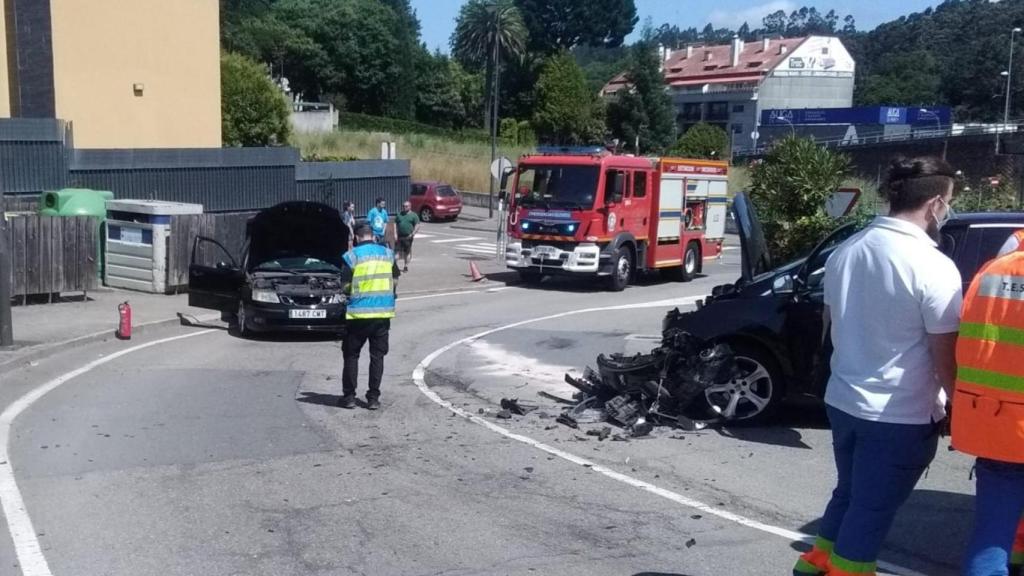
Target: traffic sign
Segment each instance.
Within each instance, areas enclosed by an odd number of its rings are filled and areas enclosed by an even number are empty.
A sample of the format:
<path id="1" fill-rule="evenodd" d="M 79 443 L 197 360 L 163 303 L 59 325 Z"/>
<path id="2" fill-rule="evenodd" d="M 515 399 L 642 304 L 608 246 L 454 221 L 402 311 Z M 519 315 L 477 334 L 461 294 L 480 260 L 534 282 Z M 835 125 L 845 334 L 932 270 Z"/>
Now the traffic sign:
<path id="1" fill-rule="evenodd" d="M 856 204 L 861 194 L 860 188 L 840 188 L 826 201 L 825 212 L 834 218 L 839 218 L 848 215 Z"/>
<path id="2" fill-rule="evenodd" d="M 499 157 L 492 162 L 490 169 L 493 178 L 497 180 L 501 180 L 501 175 L 508 169 L 512 168 L 513 164 L 507 157 Z"/>

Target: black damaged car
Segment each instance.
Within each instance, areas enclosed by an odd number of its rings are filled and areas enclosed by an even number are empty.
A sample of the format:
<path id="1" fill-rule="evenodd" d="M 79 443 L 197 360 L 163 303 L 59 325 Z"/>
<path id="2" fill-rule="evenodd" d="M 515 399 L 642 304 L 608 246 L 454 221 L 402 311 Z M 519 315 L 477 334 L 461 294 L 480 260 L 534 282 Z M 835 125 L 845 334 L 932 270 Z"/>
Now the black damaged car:
<path id="1" fill-rule="evenodd" d="M 801 396 L 823 397 L 830 372 L 829 362 L 832 350 L 823 301 L 823 279 L 825 263 L 834 250 L 858 230 L 854 225 L 849 225 L 836 230 L 805 257 L 776 267 L 768 252 L 761 226 L 747 195 L 737 194 L 732 205 L 741 245 L 741 278 L 734 283 L 718 286 L 691 312 L 669 311 L 663 322 L 663 330 L 676 327 L 713 343 L 728 343 L 735 353 L 738 372 L 732 379 L 711 385 L 705 392 L 707 417 L 733 420 L 764 421 L 770 419 L 785 399 Z M 996 256 L 1011 233 L 1024 227 L 1024 213 L 978 213 L 958 215 L 943 227 L 940 249 L 956 263 L 966 288 L 981 266 Z"/>
<path id="2" fill-rule="evenodd" d="M 240 265 L 223 245 L 211 238 L 199 237 L 194 241 L 189 272 L 189 306 L 219 310 L 232 320 L 239 335 L 255 332 L 286 331 L 316 331 L 339 333 L 344 332 L 346 304 L 341 275 L 343 253 L 348 249 L 348 227 L 344 225 L 337 210 L 326 205 L 312 202 L 286 202 L 260 212 L 247 223 L 245 244 Z"/>

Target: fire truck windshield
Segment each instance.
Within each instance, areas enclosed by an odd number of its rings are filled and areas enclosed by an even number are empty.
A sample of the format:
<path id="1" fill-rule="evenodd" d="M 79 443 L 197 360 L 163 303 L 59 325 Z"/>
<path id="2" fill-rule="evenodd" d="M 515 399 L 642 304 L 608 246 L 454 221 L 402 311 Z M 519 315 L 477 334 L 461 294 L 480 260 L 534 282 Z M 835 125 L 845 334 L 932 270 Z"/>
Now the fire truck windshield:
<path id="1" fill-rule="evenodd" d="M 517 203 L 522 206 L 541 206 L 549 209 L 554 208 L 588 209 L 593 207 L 600 173 L 598 166 L 584 166 L 529 165 L 520 167 L 516 190 Z"/>

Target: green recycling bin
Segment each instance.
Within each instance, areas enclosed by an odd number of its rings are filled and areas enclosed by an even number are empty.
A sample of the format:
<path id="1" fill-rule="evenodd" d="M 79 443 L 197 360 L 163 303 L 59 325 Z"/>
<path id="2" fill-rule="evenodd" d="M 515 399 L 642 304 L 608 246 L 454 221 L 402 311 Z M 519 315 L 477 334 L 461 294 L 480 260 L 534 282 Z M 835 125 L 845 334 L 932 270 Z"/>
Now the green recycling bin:
<path id="1" fill-rule="evenodd" d="M 78 189 L 69 188 L 60 190 L 44 192 L 39 199 L 39 215 L 59 217 L 78 216 L 88 216 L 97 218 L 97 270 L 99 278 L 102 279 L 105 265 L 103 250 L 104 243 L 103 236 L 107 212 L 106 207 L 106 201 L 114 198 L 113 192 L 88 189 Z"/>

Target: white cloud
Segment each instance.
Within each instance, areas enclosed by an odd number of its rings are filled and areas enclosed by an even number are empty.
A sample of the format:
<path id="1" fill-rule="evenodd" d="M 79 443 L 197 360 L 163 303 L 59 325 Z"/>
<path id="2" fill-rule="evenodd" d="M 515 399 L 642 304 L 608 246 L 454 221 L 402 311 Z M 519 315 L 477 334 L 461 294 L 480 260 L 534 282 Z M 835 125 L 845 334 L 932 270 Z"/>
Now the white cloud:
<path id="1" fill-rule="evenodd" d="M 751 29 L 761 28 L 763 17 L 782 9 L 787 15 L 798 8 L 797 4 L 790 0 L 771 0 L 766 3 L 737 10 L 729 10 L 717 9 L 711 12 L 707 20 L 717 28 L 721 27 L 736 29 L 746 22 Z"/>

